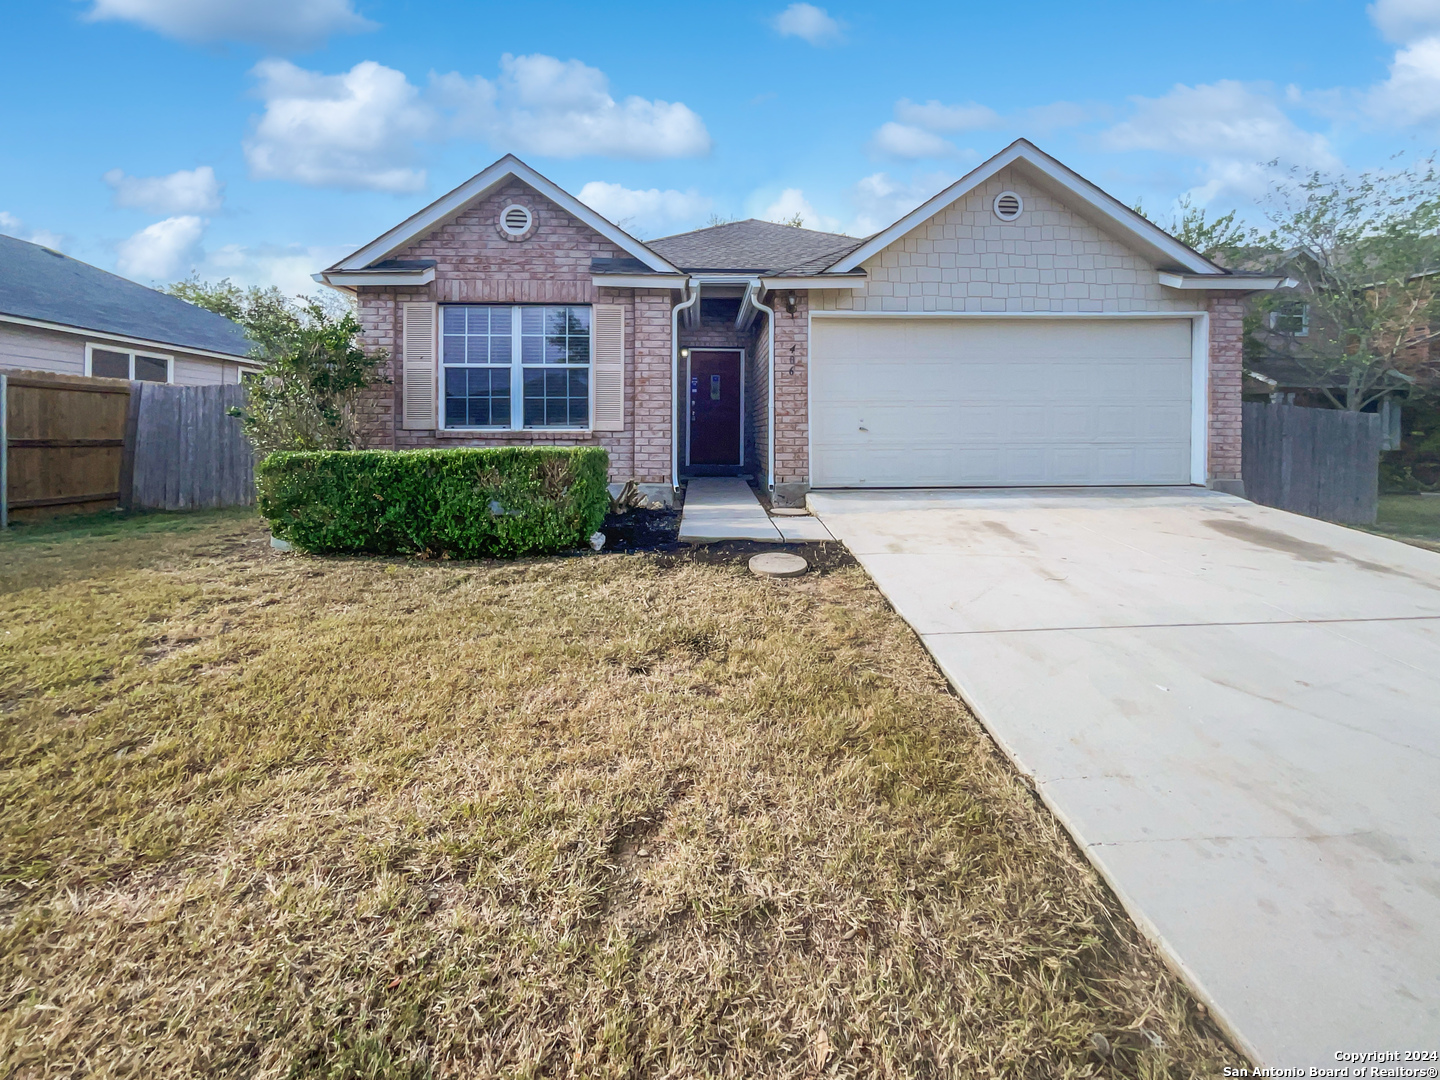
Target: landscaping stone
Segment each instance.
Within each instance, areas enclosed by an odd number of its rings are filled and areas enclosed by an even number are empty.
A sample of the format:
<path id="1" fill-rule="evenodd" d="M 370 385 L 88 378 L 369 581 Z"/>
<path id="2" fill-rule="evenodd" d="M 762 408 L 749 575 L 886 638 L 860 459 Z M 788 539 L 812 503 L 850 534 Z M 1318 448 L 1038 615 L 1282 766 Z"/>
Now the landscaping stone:
<path id="1" fill-rule="evenodd" d="M 749 569 L 760 576 L 781 577 L 792 577 L 804 574 L 809 568 L 808 562 L 801 556 L 785 552 L 766 552 L 753 556 L 748 563 Z"/>

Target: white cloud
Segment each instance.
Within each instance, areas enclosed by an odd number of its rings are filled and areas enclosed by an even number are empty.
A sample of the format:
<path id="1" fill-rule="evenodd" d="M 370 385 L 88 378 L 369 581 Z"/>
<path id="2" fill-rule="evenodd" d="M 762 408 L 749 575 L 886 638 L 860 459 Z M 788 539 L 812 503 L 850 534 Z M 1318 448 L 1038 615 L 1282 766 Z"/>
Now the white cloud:
<path id="1" fill-rule="evenodd" d="M 1203 184 L 1193 192 L 1202 203 L 1223 190 L 1238 196 L 1256 196 L 1268 187 L 1270 172 L 1263 163 L 1276 159 L 1283 163 L 1326 169 L 1339 165 L 1325 136 L 1300 129 L 1280 107 L 1267 88 L 1224 79 L 1214 84 L 1193 86 L 1177 85 L 1169 94 L 1158 98 L 1131 97 L 1135 108 L 1130 117 L 1101 133 L 1101 144 L 1111 150 L 1147 150 L 1189 157 L 1201 161 Z"/>
<path id="2" fill-rule="evenodd" d="M 557 157 L 602 156 L 644 160 L 707 155 L 713 143 L 702 119 L 684 104 L 631 96 L 618 103 L 609 93 L 609 79 L 604 73 L 577 60 L 563 61 L 543 54 L 501 57 L 499 75 L 494 81 L 453 73 L 432 77 L 432 92 L 437 102 L 454 110 L 452 129 L 456 134 L 481 137 L 520 152 Z"/>
<path id="3" fill-rule="evenodd" d="M 1367 9 L 1373 22 L 1387 40 L 1398 43 L 1406 43 L 1422 38 L 1440 34 L 1440 0 L 1378 0 Z"/>
<path id="4" fill-rule="evenodd" d="M 1018 110 L 1009 114 L 1000 114 L 988 106 L 973 102 L 950 105 L 934 99 L 921 103 L 902 98 L 894 106 L 895 120 L 886 123 L 876 130 L 867 149 L 873 154 L 908 160 L 947 157 L 960 152 L 956 145 L 942 137 L 971 131 L 1007 128 L 1027 134 L 1050 132 L 1058 128 L 1073 127 L 1097 117 L 1096 107 L 1062 101 Z"/>
<path id="5" fill-rule="evenodd" d="M 311 279 L 311 275 L 321 268 L 331 265 L 354 250 L 354 245 L 336 246 L 311 246 L 264 244 L 253 246 L 230 244 L 208 252 L 197 270 L 204 280 L 216 280 L 227 278 L 242 286 L 278 287 L 286 296 L 325 294 L 328 290 Z"/>
<path id="6" fill-rule="evenodd" d="M 422 144 L 449 138 L 480 138 L 521 153 L 560 157 L 591 155 L 643 159 L 706 155 L 713 145 L 702 119 L 683 104 L 632 96 L 618 102 L 610 95 L 606 74 L 577 60 L 563 61 L 544 55 L 506 56 L 496 80 L 453 73 L 433 76 L 424 94 L 401 72 L 368 60 L 337 76 L 310 71 L 284 60 L 266 59 L 253 69 L 265 108 L 244 148 L 252 175 L 260 179 L 284 179 L 315 186 L 409 192 L 423 188 L 427 174 L 417 164 Z"/>
<path id="7" fill-rule="evenodd" d="M 628 189 L 618 184 L 592 180 L 584 185 L 578 196 L 581 201 L 621 227 L 637 235 L 657 235 L 659 231 L 675 225 L 685 225 L 696 221 L 711 207 L 711 200 L 693 190 L 687 191 L 651 189 L 645 190 Z"/>
<path id="8" fill-rule="evenodd" d="M 766 220 L 787 223 L 799 217 L 804 228 L 825 231 L 837 231 L 840 226 L 839 220 L 820 214 L 805 197 L 801 189 L 787 187 L 763 212 L 761 216 Z"/>
<path id="9" fill-rule="evenodd" d="M 869 148 L 872 153 L 903 159 L 914 159 L 944 157 L 953 154 L 956 150 L 955 145 L 944 138 L 918 127 L 891 121 L 881 125 L 873 135 Z"/>
<path id="10" fill-rule="evenodd" d="M 896 118 L 903 123 L 930 131 L 951 134 L 964 131 L 993 128 L 999 125 L 1001 118 L 992 108 L 972 102 L 960 105 L 945 105 L 934 99 L 921 104 L 902 99 L 894 105 Z"/>
<path id="11" fill-rule="evenodd" d="M 241 41 L 279 50 L 306 48 L 322 44 L 331 33 L 352 33 L 374 29 L 376 24 L 354 12 L 352 0 L 96 0 L 87 17 L 93 20 L 112 20 L 133 22 L 185 42 Z"/>
<path id="12" fill-rule="evenodd" d="M 1395 53 L 1388 80 L 1371 88 L 1364 97 L 1365 111 L 1377 121 L 1388 126 L 1427 125 L 1440 121 L 1440 35 L 1418 39 Z"/>
<path id="13" fill-rule="evenodd" d="M 853 235 L 868 236 L 888 226 L 953 183 L 956 177 L 947 173 L 933 173 L 920 175 L 907 182 L 898 181 L 882 171 L 861 179 L 852 189 L 851 198 L 858 214 L 849 230 Z"/>
<path id="14" fill-rule="evenodd" d="M 265 100 L 265 109 L 244 149 L 252 175 L 259 179 L 281 179 L 316 186 L 400 192 L 415 192 L 425 185 L 426 171 L 411 167 L 418 142 L 436 132 L 436 114 L 402 72 L 365 60 L 342 75 L 326 75 L 306 70 L 287 61 L 271 59 L 257 64 L 253 71 L 260 81 L 257 93 Z"/>
<path id="15" fill-rule="evenodd" d="M 146 227 L 118 245 L 117 267 L 122 274 L 128 277 L 153 281 L 172 280 L 183 276 L 195 267 L 202 255 L 200 244 L 206 224 L 199 216 L 183 215 L 168 218 Z"/>
<path id="16" fill-rule="evenodd" d="M 70 237 L 44 229 L 29 230 L 25 228 L 23 221 L 9 212 L 0 211 L 0 233 L 59 251 L 63 251 L 69 244 Z"/>
<path id="17" fill-rule="evenodd" d="M 104 173 L 104 181 L 114 189 L 114 201 L 117 206 L 142 209 L 156 214 L 209 214 L 219 211 L 223 200 L 223 185 L 219 183 L 212 167 L 202 166 L 192 170 L 180 170 L 162 177 L 128 177 L 119 167 Z"/>
<path id="18" fill-rule="evenodd" d="M 801 2 L 791 4 L 771 20 L 772 26 L 782 36 L 798 37 L 815 46 L 821 46 L 838 42 L 842 35 L 843 28 L 840 22 L 828 14 L 826 10 L 808 3 Z"/>

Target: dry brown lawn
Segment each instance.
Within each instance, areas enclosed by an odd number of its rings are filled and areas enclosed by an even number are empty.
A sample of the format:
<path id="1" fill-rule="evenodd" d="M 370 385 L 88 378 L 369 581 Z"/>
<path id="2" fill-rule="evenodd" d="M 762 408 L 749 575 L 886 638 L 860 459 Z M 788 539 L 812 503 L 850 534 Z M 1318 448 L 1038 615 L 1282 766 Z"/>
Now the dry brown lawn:
<path id="1" fill-rule="evenodd" d="M 21 527 L 0 546 L 0 1075 L 22 1077 L 931 1077 L 1212 1076 L 1239 1062 L 946 685 L 917 641 L 853 564 L 783 584 L 751 578 L 741 562 L 674 556 L 589 556 L 497 564 L 304 558 L 273 553 L 253 516 L 221 512 Z"/>

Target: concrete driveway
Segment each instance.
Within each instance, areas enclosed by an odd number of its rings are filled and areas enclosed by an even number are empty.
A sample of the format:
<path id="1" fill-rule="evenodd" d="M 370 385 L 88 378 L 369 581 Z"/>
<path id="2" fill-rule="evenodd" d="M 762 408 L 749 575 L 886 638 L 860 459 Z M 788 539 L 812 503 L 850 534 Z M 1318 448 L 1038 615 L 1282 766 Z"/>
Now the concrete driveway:
<path id="1" fill-rule="evenodd" d="M 1335 1052 L 1440 1050 L 1440 555 L 1196 488 L 1125 491 L 815 492 L 809 503 L 830 531 L 857 556 L 995 738 L 1061 819 L 1137 920 L 1256 1063 L 1276 1067 L 1336 1066 Z"/>

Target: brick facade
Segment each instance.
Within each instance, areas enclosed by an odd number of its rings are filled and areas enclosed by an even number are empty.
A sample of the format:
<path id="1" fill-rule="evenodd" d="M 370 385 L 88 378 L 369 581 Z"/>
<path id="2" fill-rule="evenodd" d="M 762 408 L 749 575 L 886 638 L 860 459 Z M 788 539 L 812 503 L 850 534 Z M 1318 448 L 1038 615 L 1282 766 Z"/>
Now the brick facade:
<path id="1" fill-rule="evenodd" d="M 591 281 L 590 260 L 626 256 L 612 242 L 515 178 L 441 224 L 393 257 L 436 260 L 436 280 L 426 288 L 361 287 L 357 311 L 366 346 L 388 350 L 391 385 L 378 387 L 361 401 L 361 426 L 366 445 L 394 448 L 466 445 L 547 444 L 604 446 L 611 455 L 612 480 L 662 484 L 671 479 L 672 429 L 683 465 L 687 395 L 671 383 L 671 312 L 680 295 L 667 289 L 597 289 Z M 1240 393 L 1243 300 L 1179 294 L 1160 285 L 1155 267 L 1026 179 L 1011 168 L 969 193 L 866 262 L 869 280 L 861 290 L 794 291 L 794 312 L 787 311 L 786 289 L 765 297 L 775 312 L 775 501 L 792 504 L 802 498 L 810 476 L 808 453 L 809 318 L 811 309 L 899 312 L 1188 312 L 1207 302 L 1210 319 L 1208 474 L 1214 484 L 1234 490 L 1240 479 L 1241 427 Z M 626 310 L 625 430 L 619 432 L 402 430 L 398 425 L 403 391 L 401 305 L 408 301 L 495 303 L 615 303 Z M 744 348 L 747 358 L 745 433 L 747 464 L 764 476 L 772 434 L 768 429 L 767 315 L 761 314 L 746 332 L 736 331 L 729 320 L 702 319 L 700 328 L 680 331 L 680 346 Z M 535 228 L 523 241 L 503 237 L 497 225 L 501 209 L 517 201 L 531 210 Z M 990 205 L 1001 190 L 1017 190 L 1025 201 L 1025 215 L 1015 224 L 998 221 Z"/>
<path id="2" fill-rule="evenodd" d="M 1213 486 L 1237 493 L 1241 490 L 1243 329 L 1244 300 L 1238 297 L 1214 297 L 1209 300 L 1209 359 L 1208 476 Z"/>
<path id="3" fill-rule="evenodd" d="M 626 255 L 605 238 L 522 182 L 512 179 L 392 256 L 399 259 L 433 259 L 436 263 L 436 281 L 422 288 L 369 286 L 358 289 L 358 316 L 365 346 L 388 351 L 391 385 L 374 388 L 359 404 L 362 436 L 367 446 L 401 449 L 438 446 L 543 444 L 603 446 L 610 454 L 612 480 L 662 484 L 670 479 L 670 294 L 668 290 L 595 289 L 590 274 L 591 259 Z M 403 392 L 401 304 L 412 301 L 475 303 L 619 304 L 626 309 L 625 428 L 620 432 L 404 430 L 398 426 Z M 535 226 L 522 242 L 504 238 L 497 225 L 501 210 L 514 202 L 530 208 Z"/>
<path id="4" fill-rule="evenodd" d="M 803 290 L 795 292 L 795 312 L 786 311 L 787 292 L 775 293 L 768 301 L 776 312 L 775 341 L 775 481 L 778 491 L 781 485 L 807 485 L 809 477 L 808 383 L 809 379 L 809 294 Z"/>

